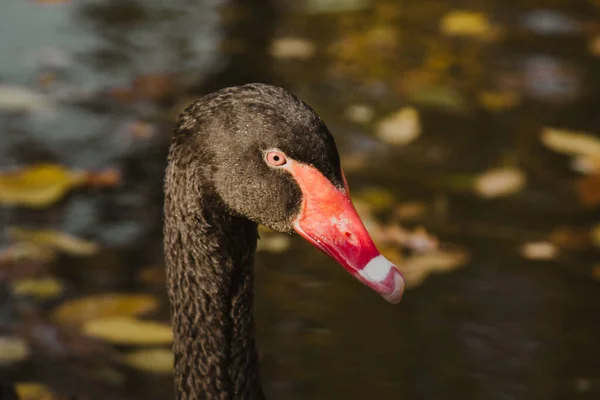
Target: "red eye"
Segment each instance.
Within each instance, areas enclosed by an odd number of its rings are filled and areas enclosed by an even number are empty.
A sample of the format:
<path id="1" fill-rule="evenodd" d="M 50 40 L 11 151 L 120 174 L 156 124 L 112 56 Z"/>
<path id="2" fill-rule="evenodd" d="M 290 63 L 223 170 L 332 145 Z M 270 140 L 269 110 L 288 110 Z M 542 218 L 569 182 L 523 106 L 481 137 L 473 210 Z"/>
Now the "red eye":
<path id="1" fill-rule="evenodd" d="M 265 156 L 267 163 L 273 166 L 278 167 L 284 165 L 287 161 L 285 156 L 283 153 L 276 151 L 269 151 Z"/>

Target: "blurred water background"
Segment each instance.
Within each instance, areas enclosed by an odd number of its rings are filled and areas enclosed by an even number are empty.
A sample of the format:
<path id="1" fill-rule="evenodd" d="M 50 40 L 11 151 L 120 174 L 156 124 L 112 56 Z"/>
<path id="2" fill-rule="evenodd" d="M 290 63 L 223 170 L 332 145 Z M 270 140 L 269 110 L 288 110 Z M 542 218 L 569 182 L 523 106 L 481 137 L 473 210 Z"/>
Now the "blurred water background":
<path id="1" fill-rule="evenodd" d="M 23 399 L 173 399 L 168 316 L 161 237 L 162 174 L 175 116 L 195 98 L 224 86 L 259 81 L 285 86 L 315 108 L 335 136 L 357 208 L 384 253 L 401 264 L 410 287 L 400 305 L 391 307 L 302 240 L 263 230 L 256 270 L 257 329 L 265 388 L 271 399 L 600 399 L 600 12 L 599 0 L 300 0 L 1 0 L 0 11 L 0 383 L 16 383 Z M 115 318 L 130 324 L 116 336 L 106 324 Z"/>

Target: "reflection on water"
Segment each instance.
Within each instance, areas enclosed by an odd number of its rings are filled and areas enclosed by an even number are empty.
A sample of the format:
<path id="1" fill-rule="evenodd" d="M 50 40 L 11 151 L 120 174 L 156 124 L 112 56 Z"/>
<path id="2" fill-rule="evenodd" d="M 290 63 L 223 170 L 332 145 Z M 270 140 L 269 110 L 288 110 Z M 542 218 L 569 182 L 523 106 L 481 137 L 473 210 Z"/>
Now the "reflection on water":
<path id="1" fill-rule="evenodd" d="M 161 250 L 161 182 L 165 156 L 175 115 L 194 98 L 222 86 L 258 80 L 284 85 L 315 107 L 335 134 L 352 189 L 379 243 L 409 266 L 413 287 L 400 305 L 391 308 L 302 240 L 273 239 L 258 255 L 256 291 L 259 341 L 265 387 L 272 398 L 539 399 L 594 398 L 600 396 L 599 325 L 595 320 L 599 305 L 598 227 L 600 195 L 597 95 L 600 48 L 597 23 L 598 1 L 565 2 L 553 1 L 486 2 L 313 0 L 300 3 L 265 1 L 33 1 L 5 0 L 0 7 L 0 31 L 11 40 L 0 41 L 0 163 L 3 174 L 40 163 L 59 164 L 91 174 L 46 208 L 4 206 L 0 211 L 3 227 L 18 226 L 47 232 L 15 240 L 15 230 L 2 229 L 0 261 L 1 286 L 0 329 L 3 336 L 22 338 L 31 355 L 14 355 L 3 369 L 0 381 L 42 381 L 57 393 L 82 399 L 171 398 L 171 377 L 126 366 L 119 357 L 133 349 L 88 339 L 73 328 L 59 328 L 46 314 L 69 299 L 91 294 L 141 292 L 159 296 L 161 305 L 149 315 L 157 320 L 167 320 Z M 469 263 L 457 266 L 440 252 L 419 255 L 424 246 L 438 246 L 459 246 L 469 253 Z M 114 171 L 119 179 L 107 182 L 105 171 Z M 44 276 L 46 284 L 21 281 Z M 22 182 L 13 196 L 23 201 Z M 52 174 L 50 191 L 60 180 Z M 89 243 L 100 245 L 100 251 L 89 250 Z M 401 254 L 399 245 L 412 249 Z"/>

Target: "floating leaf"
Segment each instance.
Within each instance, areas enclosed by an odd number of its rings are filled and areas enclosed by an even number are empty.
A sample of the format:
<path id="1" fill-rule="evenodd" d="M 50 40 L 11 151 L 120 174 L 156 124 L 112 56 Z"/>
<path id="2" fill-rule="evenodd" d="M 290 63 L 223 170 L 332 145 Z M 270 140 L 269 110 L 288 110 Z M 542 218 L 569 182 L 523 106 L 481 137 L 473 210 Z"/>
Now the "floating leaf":
<path id="1" fill-rule="evenodd" d="M 130 352 L 123 356 L 122 361 L 127 365 L 140 370 L 160 374 L 168 374 L 173 371 L 174 361 L 174 357 L 172 352 L 170 349 L 156 348 L 151 348 L 149 349 L 141 349 Z"/>
<path id="2" fill-rule="evenodd" d="M 0 250 L 0 265 L 5 264 L 17 263 L 24 261 L 33 261 L 43 263 L 51 261 L 55 257 L 55 253 L 52 249 L 31 243 L 23 242 L 17 242 L 8 247 Z"/>
<path id="3" fill-rule="evenodd" d="M 591 276 L 596 280 L 600 281 L 600 264 L 597 264 L 593 266 L 591 270 Z"/>
<path id="4" fill-rule="evenodd" d="M 530 242 L 523 245 L 521 249 L 521 253 L 525 258 L 533 260 L 551 260 L 555 258 L 558 252 L 558 250 L 555 245 L 549 242 L 543 241 L 536 242 Z"/>
<path id="5" fill-rule="evenodd" d="M 11 285 L 13 293 L 18 296 L 30 296 L 42 299 L 55 297 L 61 294 L 63 290 L 63 286 L 60 281 L 52 277 L 46 277 L 42 278 L 27 278 L 13 281 Z"/>
<path id="6" fill-rule="evenodd" d="M 576 187 L 581 202 L 584 206 L 591 207 L 600 204 L 600 175 L 592 175 L 590 176 L 586 176 L 578 180 Z"/>
<path id="7" fill-rule="evenodd" d="M 274 253 L 281 253 L 287 250 L 291 244 L 291 240 L 290 236 L 282 234 L 273 234 L 261 237 L 257 244 L 257 250 L 262 251 Z"/>
<path id="8" fill-rule="evenodd" d="M 162 101 L 172 96 L 176 90 L 176 82 L 173 75 L 156 73 L 152 73 L 150 74 L 143 74 L 138 76 L 133 83 L 133 91 L 139 100 Z"/>
<path id="9" fill-rule="evenodd" d="M 55 399 L 55 395 L 49 387 L 43 384 L 35 382 L 19 382 L 15 384 L 15 390 L 20 400 L 51 400 Z"/>
<path id="10" fill-rule="evenodd" d="M 352 196 L 352 198 L 359 202 L 363 202 L 367 204 L 369 208 L 374 211 L 381 211 L 390 207 L 394 204 L 395 200 L 393 195 L 388 191 L 382 188 L 378 187 L 370 187 L 362 190 Z"/>
<path id="11" fill-rule="evenodd" d="M 491 26 L 487 16 L 481 13 L 469 11 L 455 10 L 444 15 L 440 22 L 440 30 L 444 35 L 449 36 L 478 37 L 487 37 L 491 30 Z"/>
<path id="12" fill-rule="evenodd" d="M 18 171 L 0 173 L 0 204 L 7 205 L 22 205 L 39 208 L 48 206 L 54 203 L 60 199 L 72 188 L 81 185 L 86 181 L 84 173 L 71 171 L 59 165 L 45 164 L 41 164 L 22 169 Z"/>
<path id="13" fill-rule="evenodd" d="M 400 203 L 395 209 L 395 213 L 397 217 L 401 220 L 413 220 L 418 219 L 424 217 L 427 212 L 427 206 L 425 203 L 418 201 L 407 202 Z"/>
<path id="14" fill-rule="evenodd" d="M 140 320 L 126 317 L 110 317 L 90 320 L 84 323 L 82 330 L 86 335 L 108 341 L 112 343 L 124 345 L 157 345 L 168 344 L 172 342 L 172 329 L 169 324 L 160 322 Z"/>
<path id="15" fill-rule="evenodd" d="M 550 233 L 549 239 L 551 243 L 561 248 L 574 251 L 577 250 L 582 250 L 590 247 L 591 241 L 590 233 L 587 229 L 576 227 L 565 226 L 556 228 Z"/>
<path id="16" fill-rule="evenodd" d="M 594 244 L 598 247 L 600 247 L 600 224 L 595 224 L 597 225 L 593 226 L 590 232 L 591 237 Z"/>
<path id="17" fill-rule="evenodd" d="M 0 84 L 0 111 L 17 112 L 32 112 L 49 113 L 54 110 L 54 104 L 45 94 L 32 91 L 30 89 L 4 84 Z"/>
<path id="18" fill-rule="evenodd" d="M 488 110 L 493 111 L 502 111 L 510 109 L 514 107 L 518 104 L 520 100 L 519 96 L 516 92 L 512 91 L 506 91 L 504 92 L 481 92 L 479 95 L 479 102 L 482 106 Z"/>
<path id="19" fill-rule="evenodd" d="M 23 360 L 27 358 L 29 354 L 29 348 L 26 342 L 21 339 L 17 337 L 5 336 L 0 336 L 0 366 L 3 365 L 12 364 Z"/>
<path id="20" fill-rule="evenodd" d="M 418 111 L 412 107 L 404 107 L 399 111 L 382 119 L 377 126 L 377 136 L 385 142 L 394 145 L 406 145 L 415 140 L 421 133 L 421 128 Z"/>
<path id="21" fill-rule="evenodd" d="M 307 12 L 315 14 L 320 13 L 333 13 L 354 11 L 359 10 L 368 6 L 369 2 L 368 0 L 308 0 L 306 3 L 306 8 Z"/>
<path id="22" fill-rule="evenodd" d="M 350 106 L 346 109 L 345 114 L 346 118 L 351 121 L 357 123 L 365 124 L 371 121 L 374 115 L 374 110 L 370 107 L 366 105 L 356 104 Z"/>
<path id="23" fill-rule="evenodd" d="M 433 273 L 450 272 L 464 265 L 469 260 L 469 255 L 466 250 L 457 246 L 446 246 L 437 251 L 422 253 L 417 253 L 398 264 L 399 268 L 405 279 L 407 287 L 414 287 L 422 283 L 429 275 Z"/>
<path id="24" fill-rule="evenodd" d="M 138 274 L 138 280 L 144 284 L 155 285 L 159 285 L 164 287 L 166 280 L 166 268 L 163 266 L 151 266 L 153 267 L 148 267 L 141 270 Z"/>
<path id="25" fill-rule="evenodd" d="M 483 173 L 476 178 L 474 184 L 474 191 L 483 198 L 492 198 L 510 195 L 523 189 L 526 183 L 526 178 L 524 173 L 520 169 L 505 167 L 507 168 L 498 168 L 489 170 Z"/>
<path id="26" fill-rule="evenodd" d="M 79 325 L 86 321 L 93 319 L 113 317 L 127 317 L 140 315 L 154 310 L 159 306 L 159 302 L 153 295 L 135 294 L 102 294 L 104 295 L 91 296 L 72 300 L 62 304 L 55 309 L 52 313 L 52 319 L 63 324 L 74 325 Z"/>
<path id="27" fill-rule="evenodd" d="M 274 40 L 271 46 L 270 52 L 273 57 L 278 59 L 301 60 L 305 60 L 311 58 L 315 52 L 315 47 L 313 43 L 306 39 L 295 37 L 281 37 Z"/>
<path id="28" fill-rule="evenodd" d="M 574 170 L 583 174 L 592 175 L 600 175 L 600 155 L 592 155 L 594 156 L 586 155 L 577 155 L 571 160 L 571 165 Z"/>
<path id="29" fill-rule="evenodd" d="M 425 85 L 416 88 L 408 92 L 407 94 L 410 101 L 416 104 L 440 108 L 450 112 L 461 113 L 467 110 L 467 103 L 464 97 L 459 90 L 450 86 Z"/>
<path id="30" fill-rule="evenodd" d="M 600 157 L 600 139 L 586 132 L 581 132 L 552 128 L 544 128 L 541 133 L 540 139 L 543 144 L 550 149 L 557 152 L 570 155 L 582 155 Z"/>
<path id="31" fill-rule="evenodd" d="M 89 241 L 78 238 L 65 233 L 51 230 L 30 230 L 18 227 L 12 227 L 8 229 L 9 237 L 16 241 L 28 242 L 43 247 L 49 247 L 59 251 L 74 255 L 91 255 L 96 253 L 99 249 L 98 245 Z"/>

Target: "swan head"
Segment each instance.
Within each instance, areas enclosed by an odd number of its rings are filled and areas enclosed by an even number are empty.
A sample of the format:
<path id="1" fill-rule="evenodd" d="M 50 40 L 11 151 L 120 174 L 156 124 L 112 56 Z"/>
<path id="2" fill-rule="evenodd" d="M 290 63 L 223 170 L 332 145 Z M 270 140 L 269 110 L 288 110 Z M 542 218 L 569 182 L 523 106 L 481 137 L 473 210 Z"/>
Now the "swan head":
<path id="1" fill-rule="evenodd" d="M 174 147 L 184 143 L 189 152 L 186 160 L 196 164 L 195 171 L 202 175 L 201 184 L 209 187 L 231 215 L 242 217 L 280 232 L 296 232 L 331 257 L 357 279 L 381 295 L 390 303 L 400 302 L 404 287 L 404 280 L 397 267 L 379 253 L 349 198 L 349 188 L 340 165 L 340 159 L 333 137 L 324 123 L 314 110 L 295 96 L 280 88 L 263 84 L 249 84 L 221 90 L 204 97 L 187 108 L 180 118 L 174 139 Z"/>

